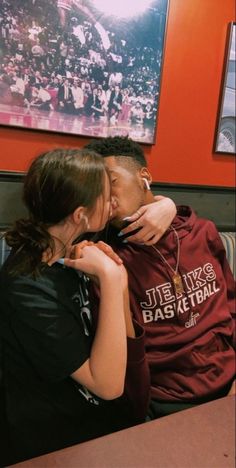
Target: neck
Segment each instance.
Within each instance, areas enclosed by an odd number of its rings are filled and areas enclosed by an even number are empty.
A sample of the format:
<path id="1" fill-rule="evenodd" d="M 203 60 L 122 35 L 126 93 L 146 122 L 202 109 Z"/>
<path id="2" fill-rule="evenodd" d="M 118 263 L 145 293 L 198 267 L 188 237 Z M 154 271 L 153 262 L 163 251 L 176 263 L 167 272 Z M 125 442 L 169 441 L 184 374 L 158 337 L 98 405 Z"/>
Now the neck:
<path id="1" fill-rule="evenodd" d="M 44 252 L 44 261 L 50 265 L 57 261 L 59 258 L 70 255 L 70 253 L 73 241 L 81 234 L 81 230 L 73 224 L 66 220 L 63 224 L 58 224 L 51 227 L 48 230 L 54 242 L 54 253 L 52 257 L 51 252 Z"/>
<path id="2" fill-rule="evenodd" d="M 150 204 L 155 202 L 156 201 L 153 194 L 151 190 L 146 190 L 144 194 L 144 204 Z"/>

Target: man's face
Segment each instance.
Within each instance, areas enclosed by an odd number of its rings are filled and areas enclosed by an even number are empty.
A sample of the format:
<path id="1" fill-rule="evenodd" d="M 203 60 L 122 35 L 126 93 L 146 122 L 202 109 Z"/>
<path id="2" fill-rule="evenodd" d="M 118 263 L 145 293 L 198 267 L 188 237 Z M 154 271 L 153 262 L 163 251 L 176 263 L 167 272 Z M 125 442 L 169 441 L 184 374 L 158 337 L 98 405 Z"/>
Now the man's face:
<path id="1" fill-rule="evenodd" d="M 111 196 L 110 184 L 109 177 L 105 171 L 104 177 L 105 177 L 103 193 L 97 198 L 96 203 L 95 209 L 93 210 L 92 214 L 87 213 L 90 228 L 86 231 L 95 232 L 103 230 L 110 217 L 112 211 Z"/>
<path id="2" fill-rule="evenodd" d="M 120 229 L 123 225 L 123 218 L 129 216 L 135 212 L 139 207 L 145 203 L 145 195 L 140 175 L 138 170 L 134 168 L 129 168 L 124 164 L 117 161 L 117 157 L 109 156 L 104 159 L 110 174 L 111 180 L 111 194 L 114 200 L 115 207 L 112 211 L 111 224 Z"/>

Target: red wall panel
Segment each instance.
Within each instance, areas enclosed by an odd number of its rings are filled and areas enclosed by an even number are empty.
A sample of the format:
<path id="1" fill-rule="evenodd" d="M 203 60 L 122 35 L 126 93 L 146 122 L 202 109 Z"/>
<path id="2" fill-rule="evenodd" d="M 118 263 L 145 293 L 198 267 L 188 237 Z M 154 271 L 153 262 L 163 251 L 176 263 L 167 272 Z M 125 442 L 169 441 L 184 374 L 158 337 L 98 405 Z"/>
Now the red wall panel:
<path id="1" fill-rule="evenodd" d="M 156 141 L 153 146 L 144 146 L 154 181 L 179 183 L 230 186 L 234 186 L 235 180 L 235 157 L 231 155 L 226 155 L 214 153 L 213 145 L 221 87 L 228 23 L 235 20 L 235 5 L 234 0 L 217 1 L 213 0 L 170 0 L 160 100 Z M 37 154 L 50 148 L 61 146 L 82 146 L 89 140 L 85 138 L 16 129 L 12 128 L 0 127 L 0 170 L 26 170 L 30 160 Z"/>

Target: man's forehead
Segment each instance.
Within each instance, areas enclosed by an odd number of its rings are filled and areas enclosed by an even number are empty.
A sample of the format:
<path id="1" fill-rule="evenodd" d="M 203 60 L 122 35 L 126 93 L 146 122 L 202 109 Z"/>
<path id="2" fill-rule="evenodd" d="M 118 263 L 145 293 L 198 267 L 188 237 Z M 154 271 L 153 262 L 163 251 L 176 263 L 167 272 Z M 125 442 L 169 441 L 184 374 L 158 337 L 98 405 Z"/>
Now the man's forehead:
<path id="1" fill-rule="evenodd" d="M 112 156 L 114 157 L 106 157 L 105 160 L 105 164 L 108 169 L 108 170 L 111 175 L 114 174 L 122 176 L 126 176 L 132 172 L 134 172 L 130 170 L 130 167 L 128 167 L 125 158 L 119 158 Z"/>
<path id="2" fill-rule="evenodd" d="M 121 164 L 120 159 L 117 159 L 117 157 L 111 155 L 111 156 L 106 157 L 104 158 L 105 164 L 108 168 L 110 172 L 119 169 L 121 166 L 122 168 L 122 162 Z"/>

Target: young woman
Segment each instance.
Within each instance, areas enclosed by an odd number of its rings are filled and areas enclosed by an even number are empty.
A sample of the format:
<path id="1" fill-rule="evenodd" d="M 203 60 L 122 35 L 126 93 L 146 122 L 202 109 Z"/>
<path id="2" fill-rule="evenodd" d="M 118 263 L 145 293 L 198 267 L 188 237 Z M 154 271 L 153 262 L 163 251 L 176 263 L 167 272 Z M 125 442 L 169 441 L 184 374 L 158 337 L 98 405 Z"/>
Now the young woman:
<path id="1" fill-rule="evenodd" d="M 1 304 L 0 327 L 3 344 L 3 389 L 6 425 L 4 434 L 9 436 L 4 463 L 9 464 L 103 435 L 143 421 L 146 413 L 149 390 L 149 377 L 144 352 L 142 329 L 137 325 L 133 326 L 129 309 L 126 272 L 121 261 L 106 244 L 85 241 L 75 247 L 73 243 L 87 231 L 94 232 L 103 228 L 112 210 L 109 179 L 102 158 L 89 150 L 67 150 L 59 149 L 41 155 L 33 161 L 24 182 L 24 199 L 30 218 L 18 220 L 13 228 L 6 233 L 6 240 L 12 251 L 0 272 L 0 288 Z M 92 318 L 92 300 L 89 294 L 89 281 L 88 274 L 97 280 L 100 290 L 100 304 L 97 324 L 94 330 Z"/>

